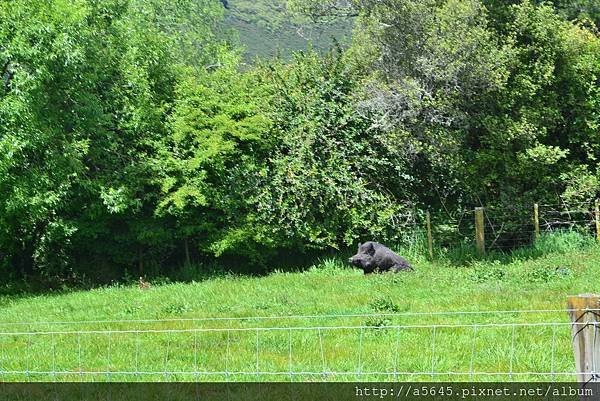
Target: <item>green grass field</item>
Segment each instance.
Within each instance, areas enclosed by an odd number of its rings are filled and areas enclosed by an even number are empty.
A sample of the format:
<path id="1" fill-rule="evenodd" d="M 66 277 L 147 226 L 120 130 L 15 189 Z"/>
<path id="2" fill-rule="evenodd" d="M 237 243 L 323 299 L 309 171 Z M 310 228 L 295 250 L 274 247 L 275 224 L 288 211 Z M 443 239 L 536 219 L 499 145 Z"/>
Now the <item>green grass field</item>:
<path id="1" fill-rule="evenodd" d="M 574 372 L 569 321 L 566 312 L 528 313 L 523 312 L 447 314 L 441 312 L 469 312 L 565 309 L 567 295 L 599 291 L 600 247 L 574 233 L 544 237 L 536 247 L 506 255 L 489 255 L 484 261 L 470 260 L 464 250 L 440 254 L 433 264 L 409 249 L 402 252 L 415 264 L 415 273 L 368 275 L 347 266 L 341 258 L 324 260 L 302 272 L 275 272 L 264 277 L 217 276 L 196 282 L 163 284 L 155 283 L 145 291 L 134 284 L 60 294 L 0 297 L 0 381 L 180 381 L 203 380 L 216 381 L 433 380 L 575 380 L 574 376 L 540 374 Z M 239 319 L 191 320 L 206 317 Z M 456 252 L 464 259 L 458 264 Z"/>

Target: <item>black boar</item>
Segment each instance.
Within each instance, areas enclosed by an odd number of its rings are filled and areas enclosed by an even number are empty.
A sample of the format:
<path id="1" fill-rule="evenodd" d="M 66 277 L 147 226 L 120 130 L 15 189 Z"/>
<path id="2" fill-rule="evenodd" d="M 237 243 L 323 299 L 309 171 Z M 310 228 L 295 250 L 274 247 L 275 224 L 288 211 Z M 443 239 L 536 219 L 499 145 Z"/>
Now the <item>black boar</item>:
<path id="1" fill-rule="evenodd" d="M 381 272 L 390 271 L 396 273 L 400 271 L 410 271 L 414 270 L 410 264 L 402 257 L 398 255 L 385 246 L 377 242 L 369 241 L 363 244 L 359 244 L 357 254 L 351 257 L 348 261 L 353 265 L 359 267 L 363 270 L 365 274 L 376 272 Z"/>

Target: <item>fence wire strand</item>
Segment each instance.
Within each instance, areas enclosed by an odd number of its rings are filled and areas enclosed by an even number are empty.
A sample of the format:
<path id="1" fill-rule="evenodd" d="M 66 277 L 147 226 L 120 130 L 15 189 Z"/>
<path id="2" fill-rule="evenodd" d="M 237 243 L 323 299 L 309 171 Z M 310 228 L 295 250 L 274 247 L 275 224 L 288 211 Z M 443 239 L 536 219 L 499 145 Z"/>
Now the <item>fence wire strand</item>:
<path id="1" fill-rule="evenodd" d="M 264 376 L 288 375 L 290 382 L 301 376 L 317 376 L 322 377 L 354 375 L 358 378 L 375 375 L 390 376 L 396 379 L 404 375 L 429 377 L 432 381 L 441 376 L 468 375 L 469 379 L 489 375 L 504 375 L 511 379 L 525 375 L 547 377 L 554 382 L 555 377 L 574 376 L 575 372 L 561 372 L 562 343 L 558 333 L 561 327 L 593 324 L 595 345 L 598 327 L 597 323 L 552 321 L 506 322 L 504 315 L 519 315 L 565 313 L 573 310 L 549 309 L 545 310 L 449 311 L 384 313 L 342 313 L 305 315 L 225 317 L 217 316 L 163 319 L 119 319 L 68 321 L 0 322 L 0 380 L 5 381 L 15 375 L 30 381 L 46 374 L 52 382 L 73 375 L 83 381 L 90 375 L 112 381 L 116 375 L 131 376 L 138 382 L 146 375 L 161 375 L 164 381 L 190 376 L 197 380 L 204 376 L 223 376 L 227 382 L 237 376 L 254 375 L 258 381 Z M 483 208 L 485 225 L 483 232 L 486 248 L 502 252 L 533 244 L 539 234 L 568 228 L 587 235 L 595 232 L 598 215 L 593 202 L 539 204 L 535 221 L 533 205 L 516 205 L 510 208 Z M 432 219 L 433 242 L 439 247 L 458 246 L 473 247 L 475 243 L 473 210 L 464 209 L 439 220 Z M 444 347 L 443 336 L 446 330 L 472 330 L 470 358 L 464 372 L 442 371 Z M 483 371 L 480 358 L 486 347 L 484 331 L 511 329 L 510 348 L 505 349 L 509 366 L 506 372 Z M 549 369 L 520 371 L 521 354 L 527 347 L 519 346 L 520 337 L 527 328 L 545 333 L 550 362 Z M 340 369 L 326 351 L 324 333 L 348 331 L 358 330 L 358 349 L 351 350 L 352 358 L 358 357 L 358 365 L 348 370 Z M 401 365 L 403 352 L 411 352 L 404 342 L 404 335 L 407 331 L 424 332 L 431 329 L 431 350 L 430 370 L 425 360 L 418 372 L 405 371 Z M 370 333 L 381 333 L 386 330 L 396 334 L 387 340 L 391 349 L 389 370 L 368 370 L 371 356 L 368 347 Z M 415 242 L 425 238 L 427 231 L 423 214 L 413 212 L 393 217 L 396 225 L 408 229 L 407 237 Z M 313 343 L 318 335 L 318 349 L 312 350 L 321 366 L 309 368 L 302 366 L 303 361 L 293 355 L 297 337 L 301 338 L 308 332 Z M 218 367 L 209 365 L 211 350 L 206 347 L 199 348 L 198 335 L 203 343 L 218 335 L 220 343 L 226 337 L 224 362 Z M 236 368 L 241 337 L 248 336 L 249 344 L 255 331 L 255 366 L 252 370 L 252 357 L 247 362 L 246 371 Z M 152 359 L 151 369 L 147 367 L 148 357 L 141 343 L 154 335 L 160 337 L 159 346 L 163 361 Z M 193 336 L 193 366 L 190 372 L 180 367 L 191 363 L 177 359 L 182 345 L 176 341 L 187 338 L 185 348 L 189 347 L 189 336 Z M 73 340 L 70 336 L 76 336 L 77 357 L 75 366 L 65 369 L 64 349 Z M 448 318 L 462 318 L 466 316 L 498 320 L 473 323 L 444 322 Z M 397 321 L 375 326 L 349 319 L 392 318 Z M 272 350 L 271 335 L 287 333 L 288 338 L 282 342 L 281 349 Z M 136 356 L 130 361 L 123 354 L 123 347 L 129 346 L 133 337 Z M 275 354 L 289 364 L 276 371 L 269 359 Z M 87 364 L 94 353 L 106 356 L 106 372 L 102 361 L 92 366 Z M 425 323 L 400 324 L 416 318 L 434 318 Z M 599 374 L 595 354 L 592 363 L 593 376 Z M 47 366 L 40 355 L 48 354 Z M 238 327 L 252 321 L 252 327 Z M 302 350 L 306 344 L 300 343 L 297 349 Z M 263 327 L 269 322 L 278 326 Z M 95 350 L 106 345 L 106 349 Z"/>
<path id="2" fill-rule="evenodd" d="M 138 382 L 148 377 L 162 377 L 163 381 L 180 380 L 187 377 L 196 381 L 211 377 L 227 381 L 252 375 L 259 381 L 271 377 L 287 377 L 291 382 L 297 378 L 314 376 L 323 380 L 352 375 L 357 379 L 375 377 L 398 379 L 405 376 L 427 378 L 432 381 L 445 377 L 463 376 L 471 380 L 487 376 L 506 377 L 511 380 L 528 376 L 546 378 L 553 381 L 557 377 L 574 377 L 576 372 L 556 370 L 557 355 L 565 359 L 567 341 L 559 341 L 559 329 L 575 326 L 585 327 L 589 322 L 546 321 L 542 322 L 442 323 L 374 326 L 360 325 L 285 327 L 222 328 L 216 329 L 98 330 L 59 332 L 55 331 L 41 332 L 0 333 L 1 344 L 7 336 L 25 339 L 25 369 L 21 370 L 18 365 L 0 366 L 3 380 L 24 377 L 26 381 L 37 380 L 45 375 L 57 382 L 77 374 L 82 382 L 88 376 L 98 379 L 103 372 L 88 363 L 95 359 L 92 350 L 105 345 L 106 370 L 104 374 L 106 382 L 122 380 L 127 376 Z M 539 365 L 523 364 L 528 347 L 517 347 L 517 332 L 521 329 L 530 329 L 545 334 L 546 347 L 548 358 L 540 356 Z M 401 356 L 425 345 L 416 346 L 413 342 L 415 338 L 422 342 L 425 337 L 418 335 L 427 331 L 430 350 L 429 369 L 407 370 Z M 448 364 L 448 352 L 455 351 L 443 341 L 446 335 L 467 336 L 465 354 L 469 355 L 462 365 Z M 480 351 L 492 346 L 506 356 L 508 370 L 492 369 L 495 364 L 488 362 L 482 364 Z M 249 351 L 240 336 L 244 333 L 254 333 L 254 369 L 240 369 L 243 358 Z M 77 365 L 74 370 L 66 366 L 62 347 L 68 347 L 70 334 L 77 339 Z M 33 349 L 38 350 L 46 343 L 52 354 L 51 364 L 45 366 L 38 361 L 33 369 L 29 363 L 35 360 Z M 351 368 L 350 360 L 336 357 L 337 350 L 344 356 L 342 337 L 346 339 L 349 348 L 353 338 L 358 364 Z M 380 363 L 368 349 L 376 344 L 385 346 L 386 340 L 390 351 L 386 364 Z M 150 336 L 163 340 L 154 344 L 154 353 L 146 355 L 142 352 L 142 338 L 146 339 Z M 213 336 L 224 342 L 200 351 L 199 335 L 207 339 Z M 313 346 L 318 353 L 318 365 L 312 365 L 308 344 L 316 338 L 319 342 Z M 6 355 L 10 350 L 4 345 L 0 350 L 1 361 L 18 360 L 17 355 Z M 187 362 L 182 348 L 187 348 L 193 341 L 193 358 Z M 211 356 L 220 346 L 224 351 L 224 363 Z M 302 343 L 297 352 L 303 352 L 298 359 L 294 358 L 294 340 Z M 549 362 L 548 369 L 526 369 L 533 366 L 540 368 L 544 360 Z M 497 338 L 506 337 L 505 345 L 496 344 Z M 511 330 L 510 336 L 500 335 L 503 330 Z M 135 353 L 128 363 L 128 349 Z M 144 369 L 139 365 L 144 354 Z M 105 338 L 106 342 L 99 342 L 97 338 Z M 279 333 L 283 334 L 282 341 L 278 340 Z M 325 331 L 333 333 L 325 337 Z"/>
<path id="3" fill-rule="evenodd" d="M 435 311 L 423 312 L 419 311 L 409 312 L 379 313 L 365 313 L 306 315 L 252 316 L 230 317 L 208 317 L 186 318 L 152 319 L 124 319 L 102 320 L 58 321 L 4 322 L 0 322 L 0 327 L 5 326 L 40 326 L 45 325 L 49 326 L 60 325 L 80 325 L 127 324 L 136 325 L 144 323 L 149 324 L 179 323 L 182 322 L 202 322 L 239 321 L 250 320 L 254 321 L 269 320 L 303 320 L 326 319 L 361 318 L 378 317 L 420 317 L 474 315 L 535 314 L 566 313 L 577 311 L 573 309 L 508 309 L 506 310 L 489 310 Z M 586 309 L 590 311 L 600 312 L 600 308 Z M 14 332 L 0 331 L 0 335 L 5 334 L 11 334 Z M 73 333 L 64 331 L 59 333 Z M 105 331 L 95 331 L 101 333 Z"/>

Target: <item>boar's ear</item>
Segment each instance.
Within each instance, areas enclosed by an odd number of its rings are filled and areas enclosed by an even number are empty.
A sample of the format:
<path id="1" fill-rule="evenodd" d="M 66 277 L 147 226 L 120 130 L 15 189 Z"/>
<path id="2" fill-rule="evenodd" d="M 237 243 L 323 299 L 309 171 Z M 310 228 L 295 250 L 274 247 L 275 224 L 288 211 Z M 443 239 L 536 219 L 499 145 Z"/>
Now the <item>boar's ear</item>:
<path id="1" fill-rule="evenodd" d="M 360 248 L 362 245 L 363 244 L 359 242 L 358 245 L 359 250 Z"/>

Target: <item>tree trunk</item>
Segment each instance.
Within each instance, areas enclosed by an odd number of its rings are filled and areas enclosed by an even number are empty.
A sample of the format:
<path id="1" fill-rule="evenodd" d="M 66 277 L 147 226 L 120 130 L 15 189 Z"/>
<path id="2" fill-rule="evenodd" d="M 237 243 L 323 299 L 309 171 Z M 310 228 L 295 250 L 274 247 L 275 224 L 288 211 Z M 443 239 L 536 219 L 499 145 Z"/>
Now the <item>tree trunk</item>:
<path id="1" fill-rule="evenodd" d="M 191 263 L 190 258 L 189 246 L 189 243 L 187 238 L 184 239 L 185 258 L 185 262 L 188 267 Z"/>
<path id="2" fill-rule="evenodd" d="M 138 251 L 138 268 L 140 277 L 143 277 L 144 266 L 143 255 L 143 251 L 142 246 L 139 246 Z"/>

